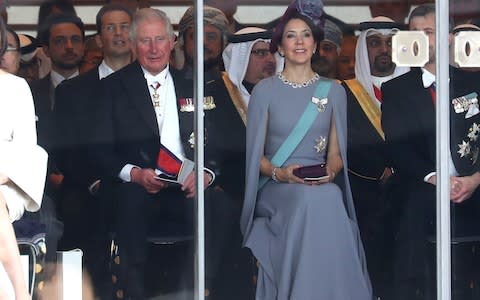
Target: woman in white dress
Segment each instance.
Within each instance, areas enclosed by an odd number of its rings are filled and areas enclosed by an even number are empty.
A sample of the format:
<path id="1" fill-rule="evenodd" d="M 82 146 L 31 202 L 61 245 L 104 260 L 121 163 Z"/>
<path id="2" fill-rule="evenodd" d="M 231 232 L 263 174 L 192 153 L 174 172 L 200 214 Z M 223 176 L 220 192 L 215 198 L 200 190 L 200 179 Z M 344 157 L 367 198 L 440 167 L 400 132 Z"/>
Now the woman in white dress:
<path id="1" fill-rule="evenodd" d="M 5 298 L 12 285 L 15 299 L 30 299 L 26 286 L 20 262 L 19 252 L 11 222 L 19 219 L 25 210 L 36 211 L 40 208 L 46 173 L 47 153 L 37 145 L 34 106 L 32 96 L 28 85 L 24 79 L 0 70 L 0 272 L 7 274 L 10 282 L 0 282 L 0 300 Z M 6 51 L 7 43 L 5 24 L 0 18 L 0 59 Z"/>

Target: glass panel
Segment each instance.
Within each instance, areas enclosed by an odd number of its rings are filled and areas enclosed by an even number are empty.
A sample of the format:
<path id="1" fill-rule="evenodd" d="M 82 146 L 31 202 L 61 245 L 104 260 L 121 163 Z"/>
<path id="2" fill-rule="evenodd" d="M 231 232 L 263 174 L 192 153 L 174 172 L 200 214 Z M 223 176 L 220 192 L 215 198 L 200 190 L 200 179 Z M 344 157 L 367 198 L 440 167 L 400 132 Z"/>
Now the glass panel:
<path id="1" fill-rule="evenodd" d="M 436 233 L 435 220 L 436 206 L 435 171 L 436 167 L 435 96 L 431 83 L 424 85 L 421 67 L 428 61 L 426 68 L 435 75 L 435 58 L 429 48 L 435 40 L 435 8 L 433 4 L 421 5 L 405 1 L 371 1 L 370 6 L 373 19 L 365 18 L 366 23 L 360 23 L 356 52 L 356 80 L 362 87 L 355 87 L 352 82 L 347 82 L 348 158 L 350 179 L 358 220 L 374 294 L 382 299 L 436 299 Z M 392 19 L 402 23 L 393 24 Z M 396 59 L 397 64 L 392 62 L 392 58 Z"/>
<path id="2" fill-rule="evenodd" d="M 205 10 L 203 103 L 204 165 L 216 174 L 214 183 L 205 190 L 205 296 L 218 299 L 278 298 L 318 299 L 325 292 L 329 299 L 346 299 L 353 292 L 355 299 L 368 298 L 370 283 L 374 295 L 383 299 L 435 299 L 437 287 L 437 254 L 435 174 L 437 166 L 436 101 L 444 96 L 431 85 L 435 78 L 415 67 L 408 73 L 406 66 L 392 64 L 392 52 L 404 46 L 416 57 L 430 48 L 426 70 L 435 75 L 435 22 L 427 2 L 406 0 L 324 1 L 324 39 L 313 46 L 309 32 L 319 10 L 300 9 L 307 17 L 298 23 L 281 22 L 290 0 L 228 1 L 209 0 L 204 2 L 225 11 L 226 17 L 213 10 Z M 141 295 L 192 299 L 195 283 L 194 200 L 184 198 L 177 184 L 170 184 L 155 197 L 146 196 L 158 182 L 142 187 L 121 181 L 118 174 L 127 162 L 142 168 L 169 170 L 173 165 L 156 165 L 160 142 L 177 156 L 195 161 L 194 105 L 198 96 L 193 79 L 198 72 L 194 38 L 196 28 L 192 12 L 186 13 L 190 1 L 151 1 L 150 5 L 144 1 L 124 1 L 163 10 L 171 20 L 177 40 L 169 60 L 172 82 L 162 78 L 160 88 L 142 74 L 156 72 L 156 58 L 169 54 L 168 40 L 137 26 L 136 55 L 144 70 L 137 67 L 134 76 L 126 69 L 100 83 L 75 80 L 62 84 L 53 103 L 46 84 L 32 84 L 37 120 L 38 141 L 49 153 L 51 163 L 41 212 L 32 218 L 47 223 L 47 246 L 52 252 L 58 222 L 44 220 L 47 210 L 56 211 L 65 228 L 57 249 L 81 248 L 84 253 L 84 268 L 89 270 L 95 292 L 102 298 Z M 478 120 L 478 33 L 473 32 L 471 24 L 452 31 L 449 110 L 451 131 L 448 158 L 438 165 L 456 167 L 451 181 L 452 299 L 477 299 L 479 295 L 479 225 L 477 193 Z M 39 3 L 11 0 L 7 9 L 10 25 L 19 32 L 36 36 Z M 298 121 L 311 99 L 316 120 L 296 149 L 281 162 L 272 157 Z M 119 62 L 128 44 L 124 23 L 111 16 L 114 24 L 104 25 L 98 46 Z M 47 74 L 39 49 L 28 47 L 28 37 L 21 38 L 22 52 L 10 44 L 4 58 L 20 57 L 21 74 Z M 480 4 L 474 1 L 450 0 L 451 18 L 454 26 L 467 23 L 479 25 Z M 292 169 L 326 162 L 328 179 L 306 183 L 293 176 Z M 95 17 L 102 3 L 77 1 L 75 7 L 80 18 L 86 23 L 87 34 L 95 33 Z M 270 46 L 266 33 L 250 28 L 232 35 L 246 25 L 282 31 L 287 23 L 291 31 L 278 37 L 278 45 Z M 313 74 L 342 81 L 332 83 L 329 96 L 313 93 L 318 79 Z M 415 42 L 392 47 L 391 36 L 400 28 Z M 429 47 L 410 34 L 408 28 L 426 33 Z M 161 104 L 162 93 L 177 105 L 178 112 Z M 76 44 L 74 37 L 56 40 L 59 45 Z M 259 173 L 269 180 L 257 193 Z M 110 258 L 109 245 L 112 238 L 116 241 L 111 250 L 121 256 Z M 86 49 L 97 45 L 95 38 L 89 38 Z M 273 55 L 266 50 L 280 45 L 280 51 Z M 258 163 L 263 154 L 267 160 L 261 171 Z M 407 26 L 394 25 L 382 15 Z M 409 22 L 408 16 L 413 10 L 418 15 Z M 138 168 L 128 173 L 137 180 Z M 55 271 L 47 262 L 44 273 Z M 247 106 L 254 104 L 247 122 Z M 160 100 L 156 109 L 154 96 L 158 93 Z M 100 62 L 85 56 L 83 62 Z M 362 265 L 366 261 L 370 282 Z M 313 51 L 312 71 L 308 62 Z M 100 188 L 92 183 L 101 178 Z M 258 81 L 273 76 L 258 86 Z M 250 99 L 254 85 L 258 88 Z"/>
<path id="3" fill-rule="evenodd" d="M 450 14 L 452 21 L 452 42 L 450 46 L 450 99 L 451 103 L 450 116 L 452 155 L 453 164 L 456 173 L 451 188 L 452 197 L 451 212 L 451 232 L 452 244 L 451 248 L 452 292 L 452 299 L 476 299 L 479 294 L 479 275 L 478 270 L 479 258 L 477 254 L 480 240 L 479 219 L 480 215 L 477 186 L 478 181 L 477 154 L 479 147 L 476 135 L 479 121 L 477 96 L 479 89 L 476 83 L 480 77 L 479 61 L 475 58 L 478 54 L 477 36 L 480 14 L 480 4 L 476 2 L 450 0 Z M 469 180 L 475 183 L 471 188 L 466 184 Z M 462 190 L 470 192 L 462 195 Z"/>

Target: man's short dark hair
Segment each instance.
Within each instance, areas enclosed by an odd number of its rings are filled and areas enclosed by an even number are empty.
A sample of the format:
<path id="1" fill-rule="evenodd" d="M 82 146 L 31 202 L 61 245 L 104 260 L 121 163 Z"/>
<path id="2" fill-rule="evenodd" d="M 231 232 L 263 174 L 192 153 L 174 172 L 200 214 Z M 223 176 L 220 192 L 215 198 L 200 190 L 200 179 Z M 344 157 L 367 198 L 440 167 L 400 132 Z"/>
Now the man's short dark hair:
<path id="1" fill-rule="evenodd" d="M 101 35 L 102 27 L 102 19 L 104 15 L 110 12 L 117 11 L 125 12 L 129 17 L 131 22 L 133 19 L 133 14 L 129 8 L 121 4 L 114 3 L 111 3 L 104 5 L 99 11 L 96 16 L 96 25 L 97 33 Z"/>
<path id="2" fill-rule="evenodd" d="M 66 23 L 70 23 L 73 24 L 79 28 L 82 34 L 82 38 L 84 41 L 85 33 L 84 24 L 80 18 L 74 15 L 64 14 L 54 14 L 48 17 L 45 21 L 40 27 L 39 32 L 39 36 L 37 37 L 42 45 L 49 45 L 49 40 L 51 32 L 51 28 L 55 25 Z"/>
<path id="3" fill-rule="evenodd" d="M 427 15 L 431 14 L 435 14 L 435 6 L 433 3 L 429 3 L 427 4 L 423 4 L 418 6 L 414 9 L 412 11 L 410 14 L 408 21 L 409 25 L 410 24 L 412 19 L 416 17 L 424 17 Z"/>

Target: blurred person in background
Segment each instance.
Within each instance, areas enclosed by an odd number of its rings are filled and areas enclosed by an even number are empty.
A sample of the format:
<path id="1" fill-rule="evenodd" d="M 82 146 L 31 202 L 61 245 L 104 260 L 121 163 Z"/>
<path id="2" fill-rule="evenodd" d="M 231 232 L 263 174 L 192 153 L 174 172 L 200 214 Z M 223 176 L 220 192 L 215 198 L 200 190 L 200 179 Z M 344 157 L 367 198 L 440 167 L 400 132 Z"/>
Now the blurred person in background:
<path id="1" fill-rule="evenodd" d="M 338 56 L 341 50 L 342 38 L 342 33 L 340 29 L 336 24 L 331 21 L 327 19 L 325 21 L 324 38 L 319 44 L 317 48 L 317 54 L 319 55 L 314 55 L 312 61 L 312 66 L 316 72 L 325 77 L 334 79 L 337 78 L 337 64 Z"/>
<path id="2" fill-rule="evenodd" d="M 20 58 L 20 65 L 18 73 L 18 76 L 25 78 L 28 83 L 39 79 L 39 71 L 40 63 L 37 57 L 37 53 L 39 53 L 40 47 L 39 49 L 37 41 L 34 37 L 27 35 L 23 34 L 19 34 L 20 44 L 20 51 L 21 55 Z"/>
<path id="3" fill-rule="evenodd" d="M 4 70 L 9 73 L 16 75 L 18 73 L 20 60 L 20 43 L 19 38 L 16 32 L 11 28 L 7 26 L 7 43 L 8 41 L 7 47 L 0 61 L 0 68 Z"/>
<path id="4" fill-rule="evenodd" d="M 96 35 L 86 37 L 84 55 L 79 67 L 79 73 L 82 74 L 87 72 L 99 66 L 103 59 L 102 49 L 98 46 L 97 42 Z"/>
<path id="5" fill-rule="evenodd" d="M 344 35 L 339 56 L 337 60 L 337 79 L 342 80 L 355 79 L 355 50 L 357 41 L 357 37 L 353 35 Z"/>

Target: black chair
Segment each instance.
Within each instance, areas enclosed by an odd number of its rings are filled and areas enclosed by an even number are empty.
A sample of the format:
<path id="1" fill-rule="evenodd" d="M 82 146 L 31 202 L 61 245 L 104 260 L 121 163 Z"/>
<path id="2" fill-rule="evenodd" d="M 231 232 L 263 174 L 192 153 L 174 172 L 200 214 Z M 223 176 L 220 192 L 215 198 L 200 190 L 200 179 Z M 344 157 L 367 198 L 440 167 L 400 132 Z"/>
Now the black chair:
<path id="1" fill-rule="evenodd" d="M 151 253 L 155 248 L 160 247 L 159 251 L 164 251 L 173 250 L 173 247 L 180 246 L 185 246 L 187 253 L 192 249 L 194 236 L 193 229 L 172 220 L 162 220 L 160 224 L 156 224 L 155 228 L 152 228 L 147 237 L 147 241 L 152 247 L 149 249 Z M 185 268 L 184 264 L 189 264 L 189 260 L 183 260 L 183 264 L 180 267 L 172 265 L 179 259 L 173 261 L 169 259 L 165 263 L 165 259 L 160 259 L 153 255 L 149 255 L 149 257 L 157 258 L 158 263 L 169 264 L 162 269 L 162 272 L 156 274 L 147 279 L 147 291 L 158 288 L 158 283 L 159 279 L 167 282 L 162 287 L 170 287 L 173 285 L 178 285 L 174 276 L 170 276 L 169 272 L 172 272 L 172 268 L 176 268 L 175 272 L 180 271 L 182 278 L 189 275 L 182 274 Z M 121 264 L 121 250 L 115 240 L 115 234 L 110 232 L 111 238 L 111 247 L 110 251 L 111 259 L 110 269 L 112 276 L 112 288 L 113 294 L 112 299 L 117 300 L 124 299 L 122 280 L 118 276 L 119 265 Z M 169 252 L 177 254 L 183 253 L 175 250 Z M 156 270 L 146 270 L 147 274 L 152 272 Z M 149 264 L 154 268 L 158 264 Z M 188 285 L 188 281 L 182 284 Z M 193 265 L 193 259 L 191 265 Z"/>
<path id="2" fill-rule="evenodd" d="M 14 222 L 13 225 L 20 254 L 23 255 L 28 255 L 29 260 L 28 277 L 28 284 L 29 292 L 33 299 L 37 299 L 37 290 L 42 288 L 44 278 L 43 274 L 45 269 L 46 244 L 45 240 L 46 234 L 44 225 L 34 220 L 27 218 L 23 218 Z"/>

